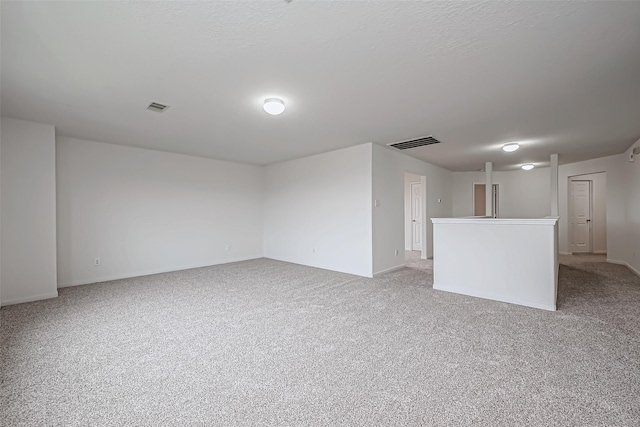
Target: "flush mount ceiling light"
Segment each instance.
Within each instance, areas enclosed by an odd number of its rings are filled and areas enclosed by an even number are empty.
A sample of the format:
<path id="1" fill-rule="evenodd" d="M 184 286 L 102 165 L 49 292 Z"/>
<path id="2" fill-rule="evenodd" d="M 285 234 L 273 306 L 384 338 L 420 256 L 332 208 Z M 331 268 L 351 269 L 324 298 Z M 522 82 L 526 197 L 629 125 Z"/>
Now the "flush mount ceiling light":
<path id="1" fill-rule="evenodd" d="M 280 99 L 276 98 L 269 98 L 265 99 L 263 107 L 266 112 L 271 115 L 278 115 L 284 112 L 285 108 L 284 101 Z"/>
<path id="2" fill-rule="evenodd" d="M 534 165 L 529 163 L 530 164 L 525 164 L 520 167 L 524 170 L 528 170 L 526 171 L 533 169 L 534 167 Z"/>
<path id="3" fill-rule="evenodd" d="M 506 144 L 501 148 L 506 152 L 513 152 L 519 149 L 519 144 L 515 143 L 508 143 L 510 144 Z"/>

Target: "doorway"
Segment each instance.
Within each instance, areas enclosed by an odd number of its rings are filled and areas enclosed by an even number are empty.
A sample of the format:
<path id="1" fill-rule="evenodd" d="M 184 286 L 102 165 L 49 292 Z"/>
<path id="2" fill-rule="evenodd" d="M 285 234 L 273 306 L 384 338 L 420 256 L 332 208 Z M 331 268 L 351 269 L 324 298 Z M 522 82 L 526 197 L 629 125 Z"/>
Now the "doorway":
<path id="1" fill-rule="evenodd" d="M 411 251 L 422 251 L 422 182 L 411 182 L 410 187 L 411 221 Z"/>
<path id="2" fill-rule="evenodd" d="M 487 216 L 486 211 L 486 195 L 485 190 L 487 185 L 483 183 L 473 183 L 473 216 L 480 216 L 484 217 Z M 492 214 L 491 217 L 496 218 L 498 217 L 498 184 L 492 184 L 492 205 L 491 210 Z"/>
<path id="3" fill-rule="evenodd" d="M 405 225 L 404 229 L 405 251 L 405 261 L 408 262 L 415 259 L 427 260 L 428 244 L 427 238 L 429 227 L 427 213 L 426 192 L 427 194 L 426 176 L 409 172 L 405 172 L 404 187 L 404 207 Z"/>
<path id="4" fill-rule="evenodd" d="M 606 241 L 607 237 L 606 220 L 606 172 L 600 172 L 569 177 L 568 188 L 568 237 L 570 253 L 583 253 L 606 254 L 607 250 Z"/>
<path id="5" fill-rule="evenodd" d="M 591 224 L 592 196 L 591 181 L 585 180 L 572 180 L 570 187 L 570 222 L 571 244 L 571 252 L 578 253 L 589 253 L 592 251 Z"/>

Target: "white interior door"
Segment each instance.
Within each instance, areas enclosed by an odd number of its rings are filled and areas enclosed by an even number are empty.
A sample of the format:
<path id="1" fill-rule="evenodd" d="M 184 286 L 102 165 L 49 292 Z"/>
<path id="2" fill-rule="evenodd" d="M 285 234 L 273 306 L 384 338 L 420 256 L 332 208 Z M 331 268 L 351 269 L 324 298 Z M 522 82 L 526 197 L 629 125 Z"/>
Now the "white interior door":
<path id="1" fill-rule="evenodd" d="M 411 209 L 412 231 L 412 250 L 418 251 L 422 251 L 422 187 L 421 183 L 411 183 Z"/>
<path id="2" fill-rule="evenodd" d="M 571 215 L 570 219 L 571 231 L 571 246 L 572 252 L 591 252 L 591 185 L 591 181 L 577 181 L 571 181 Z"/>

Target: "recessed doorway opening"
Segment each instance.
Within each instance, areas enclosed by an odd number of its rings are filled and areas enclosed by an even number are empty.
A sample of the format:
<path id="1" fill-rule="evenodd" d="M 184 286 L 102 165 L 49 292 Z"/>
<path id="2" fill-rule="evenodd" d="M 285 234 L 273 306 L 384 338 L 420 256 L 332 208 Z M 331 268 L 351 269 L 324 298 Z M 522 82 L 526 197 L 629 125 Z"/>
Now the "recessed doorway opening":
<path id="1" fill-rule="evenodd" d="M 490 216 L 494 218 L 498 218 L 498 199 L 499 189 L 498 184 L 493 184 L 492 189 L 492 195 L 491 199 L 492 203 L 491 210 L 491 215 L 487 215 L 486 202 L 486 184 L 482 183 L 474 183 L 472 196 L 473 200 L 473 216 Z"/>
<path id="2" fill-rule="evenodd" d="M 571 253 L 586 253 L 607 254 L 606 203 L 606 172 L 588 174 L 568 177 L 568 205 L 569 221 L 568 234 Z"/>
<path id="3" fill-rule="evenodd" d="M 416 258 L 419 254 L 420 259 L 427 259 L 427 227 L 428 229 L 426 210 L 426 176 L 405 172 L 404 200 L 405 222 L 405 261 Z"/>

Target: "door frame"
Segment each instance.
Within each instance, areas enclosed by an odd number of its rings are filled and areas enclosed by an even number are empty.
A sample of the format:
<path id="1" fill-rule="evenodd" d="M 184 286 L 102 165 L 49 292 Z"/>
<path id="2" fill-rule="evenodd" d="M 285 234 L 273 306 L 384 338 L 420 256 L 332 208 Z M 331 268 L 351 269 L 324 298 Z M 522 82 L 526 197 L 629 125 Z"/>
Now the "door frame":
<path id="1" fill-rule="evenodd" d="M 492 192 L 493 190 L 492 197 L 492 218 L 497 218 L 499 213 L 499 184 L 495 183 L 492 183 Z M 472 182 L 472 201 L 471 205 L 472 211 L 472 216 L 476 216 L 475 213 L 475 191 L 476 185 L 484 185 L 486 190 L 486 182 Z M 480 215 L 484 217 L 487 215 Z"/>
<path id="2" fill-rule="evenodd" d="M 580 175 L 572 177 L 568 177 L 568 210 L 569 216 L 568 220 L 569 226 L 569 252 L 572 254 L 584 254 L 593 253 L 593 187 L 593 180 L 585 179 L 579 179 Z M 572 186 L 572 182 L 576 181 L 589 182 L 589 204 L 588 208 L 589 222 L 589 251 L 585 252 L 577 252 L 573 251 L 574 247 L 573 241 L 574 237 L 572 218 L 573 218 Z"/>
<path id="3" fill-rule="evenodd" d="M 415 175 L 420 177 L 420 182 L 422 186 L 422 227 L 421 232 L 422 244 L 421 259 L 428 259 L 428 241 L 427 237 L 429 236 L 428 229 L 429 227 L 427 209 L 427 184 L 426 175 L 422 172 L 415 172 L 411 170 L 404 170 L 405 174 L 410 174 Z M 403 241 L 404 239 L 404 232 L 403 234 Z"/>
<path id="4" fill-rule="evenodd" d="M 414 194 L 413 189 L 415 185 L 419 185 L 420 187 L 421 204 L 420 225 L 421 225 L 420 232 L 420 251 L 423 251 L 425 247 L 425 241 L 423 237 L 422 228 L 426 225 L 423 221 L 423 208 L 422 199 L 424 196 L 422 189 L 422 182 L 409 182 L 410 190 L 410 204 L 412 213 L 410 215 L 412 223 L 411 227 L 412 235 L 411 250 L 415 252 L 414 245 L 414 236 L 415 236 L 413 215 L 414 203 Z"/>

